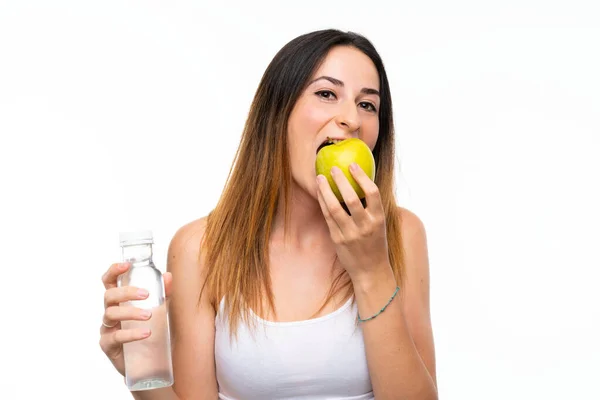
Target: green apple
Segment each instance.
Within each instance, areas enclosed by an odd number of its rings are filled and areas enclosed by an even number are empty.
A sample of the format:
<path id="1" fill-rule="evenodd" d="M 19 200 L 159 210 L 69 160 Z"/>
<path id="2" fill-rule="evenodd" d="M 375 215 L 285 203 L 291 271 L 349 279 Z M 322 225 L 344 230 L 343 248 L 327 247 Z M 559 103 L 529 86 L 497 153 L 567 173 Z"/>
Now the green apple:
<path id="1" fill-rule="evenodd" d="M 376 168 L 373 155 L 367 144 L 358 138 L 353 138 L 337 141 L 328 138 L 328 141 L 322 146 L 318 150 L 315 164 L 317 176 L 321 174 L 326 177 L 333 192 L 340 202 L 345 202 L 339 190 L 330 173 L 332 167 L 337 166 L 342 171 L 361 200 L 365 198 L 365 195 L 359 184 L 355 181 L 349 169 L 351 163 L 356 162 L 371 180 L 374 180 Z"/>

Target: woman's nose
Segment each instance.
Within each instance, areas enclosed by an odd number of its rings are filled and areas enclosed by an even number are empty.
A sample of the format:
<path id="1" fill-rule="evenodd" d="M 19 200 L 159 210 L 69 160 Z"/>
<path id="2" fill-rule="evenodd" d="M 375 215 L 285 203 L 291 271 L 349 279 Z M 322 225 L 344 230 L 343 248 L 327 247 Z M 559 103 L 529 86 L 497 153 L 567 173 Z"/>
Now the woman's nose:
<path id="1" fill-rule="evenodd" d="M 361 125 L 361 121 L 355 106 L 353 105 L 350 106 L 346 105 L 340 109 L 340 111 L 336 118 L 336 124 L 347 133 L 352 134 L 358 134 Z"/>

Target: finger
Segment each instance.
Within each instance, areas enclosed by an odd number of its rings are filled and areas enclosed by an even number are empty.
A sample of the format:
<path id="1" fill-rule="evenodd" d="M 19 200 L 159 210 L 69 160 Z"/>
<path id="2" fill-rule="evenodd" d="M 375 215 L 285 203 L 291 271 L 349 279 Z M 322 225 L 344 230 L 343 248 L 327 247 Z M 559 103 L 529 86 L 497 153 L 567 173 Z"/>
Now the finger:
<path id="1" fill-rule="evenodd" d="M 342 232 L 352 228 L 354 224 L 351 217 L 342 207 L 339 201 L 331 189 L 325 177 L 321 175 L 322 179 L 318 179 L 318 187 L 322 197 L 324 205 L 328 210 L 332 220 L 336 222 Z"/>
<path id="2" fill-rule="evenodd" d="M 170 297 L 172 289 L 172 274 L 169 272 L 167 272 L 163 274 L 163 278 L 165 290 L 165 296 L 166 298 Z"/>
<path id="3" fill-rule="evenodd" d="M 102 334 L 100 340 L 100 346 L 104 353 L 108 355 L 109 357 L 121 351 L 121 347 L 124 343 L 128 343 L 144 339 L 151 335 L 150 329 L 144 328 L 139 328 L 135 329 L 129 329 L 123 330 L 121 329 Z"/>
<path id="4" fill-rule="evenodd" d="M 367 217 L 366 212 L 356 192 L 340 168 L 335 166 L 331 168 L 331 172 L 333 179 L 341 193 L 345 204 L 350 212 L 351 216 L 359 223 L 363 221 Z"/>
<path id="5" fill-rule="evenodd" d="M 104 322 L 108 325 L 112 325 L 119 322 L 130 320 L 144 321 L 149 319 L 152 315 L 150 310 L 143 309 L 136 307 L 131 306 L 127 307 L 117 306 L 110 306 L 105 310 L 104 317 Z"/>
<path id="6" fill-rule="evenodd" d="M 124 329 L 126 330 L 121 329 L 116 331 L 112 333 L 115 343 L 120 344 L 128 343 L 134 341 L 144 339 L 151 335 L 151 330 L 148 328 L 138 328 L 134 329 Z"/>
<path id="7" fill-rule="evenodd" d="M 130 265 L 129 263 L 115 263 L 110 266 L 106 272 L 102 275 L 102 281 L 106 289 L 109 289 L 117 286 L 117 282 L 118 276 L 125 272 L 129 269 Z"/>
<path id="8" fill-rule="evenodd" d="M 323 214 L 330 231 L 331 236 L 334 241 L 338 238 L 343 237 L 341 230 L 339 226 L 333 217 L 325 201 L 320 187 L 317 190 L 317 197 Z M 326 178 L 322 177 L 324 183 L 328 185 Z M 318 182 L 318 185 L 321 185 L 321 182 Z"/>
<path id="9" fill-rule="evenodd" d="M 366 207 L 374 210 L 383 209 L 379 190 L 375 182 L 371 180 L 358 164 L 352 163 L 349 168 L 352 175 L 365 194 L 367 206 Z"/>
<path id="10" fill-rule="evenodd" d="M 102 333 L 106 331 L 110 331 L 118 329 L 120 329 L 120 323 L 121 322 L 108 319 L 106 316 L 103 316 L 102 321 L 101 330 L 100 328 L 101 333 Z"/>
<path id="11" fill-rule="evenodd" d="M 148 295 L 148 290 L 142 289 L 132 286 L 125 286 L 123 287 L 117 287 L 111 288 L 105 291 L 104 299 L 105 309 L 111 306 L 118 305 L 124 302 L 132 300 L 138 300 L 145 299 Z"/>

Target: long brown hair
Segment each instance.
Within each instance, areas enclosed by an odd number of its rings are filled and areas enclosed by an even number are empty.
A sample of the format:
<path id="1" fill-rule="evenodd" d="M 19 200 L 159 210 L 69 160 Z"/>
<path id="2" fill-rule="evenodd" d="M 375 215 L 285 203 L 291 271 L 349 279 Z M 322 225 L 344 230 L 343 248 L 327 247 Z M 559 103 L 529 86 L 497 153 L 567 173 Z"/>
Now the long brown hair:
<path id="1" fill-rule="evenodd" d="M 389 257 L 398 285 L 402 284 L 404 271 L 399 218 L 394 192 L 394 132 L 391 96 L 388 80 L 381 58 L 369 40 L 359 34 L 330 29 L 312 32 L 293 39 L 278 52 L 265 71 L 253 100 L 238 149 L 223 192 L 216 206 L 208 215 L 202 250 L 205 264 L 205 285 L 202 290 L 207 289 L 214 309 L 218 313 L 220 300 L 225 299 L 224 312 L 228 315 L 231 333 L 236 333 L 240 317 L 249 322 L 249 309 L 263 315 L 263 295 L 267 300 L 269 311 L 276 315 L 269 271 L 269 239 L 280 196 L 284 196 L 285 227 L 289 218 L 291 172 L 288 153 L 287 128 L 289 115 L 313 73 L 323 61 L 330 49 L 335 46 L 351 46 L 362 51 L 373 61 L 379 74 L 381 99 L 379 112 L 380 126 L 379 136 L 373 152 L 377 167 L 375 181 L 380 191 L 386 216 Z M 321 309 L 341 290 L 345 290 L 346 299 L 353 294 L 353 286 L 346 272 L 337 276 Z"/>

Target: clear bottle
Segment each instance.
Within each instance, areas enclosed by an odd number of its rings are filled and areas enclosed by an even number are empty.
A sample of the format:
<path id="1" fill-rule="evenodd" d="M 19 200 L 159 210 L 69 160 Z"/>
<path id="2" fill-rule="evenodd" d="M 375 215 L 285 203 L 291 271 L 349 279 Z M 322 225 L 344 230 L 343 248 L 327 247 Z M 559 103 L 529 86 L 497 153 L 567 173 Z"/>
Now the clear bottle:
<path id="1" fill-rule="evenodd" d="M 150 336 L 144 339 L 123 344 L 125 368 L 126 375 L 125 380 L 129 391 L 147 390 L 170 386 L 174 383 L 173 374 L 169 322 L 162 275 L 153 262 L 153 236 L 151 231 L 120 232 L 120 241 L 123 261 L 131 263 L 130 269 L 118 278 L 118 286 L 132 286 L 145 289 L 150 293 L 146 299 L 129 301 L 120 306 L 131 306 L 149 310 L 153 313 L 147 321 L 130 320 L 121 322 L 121 329 L 147 328 L 151 330 Z"/>

